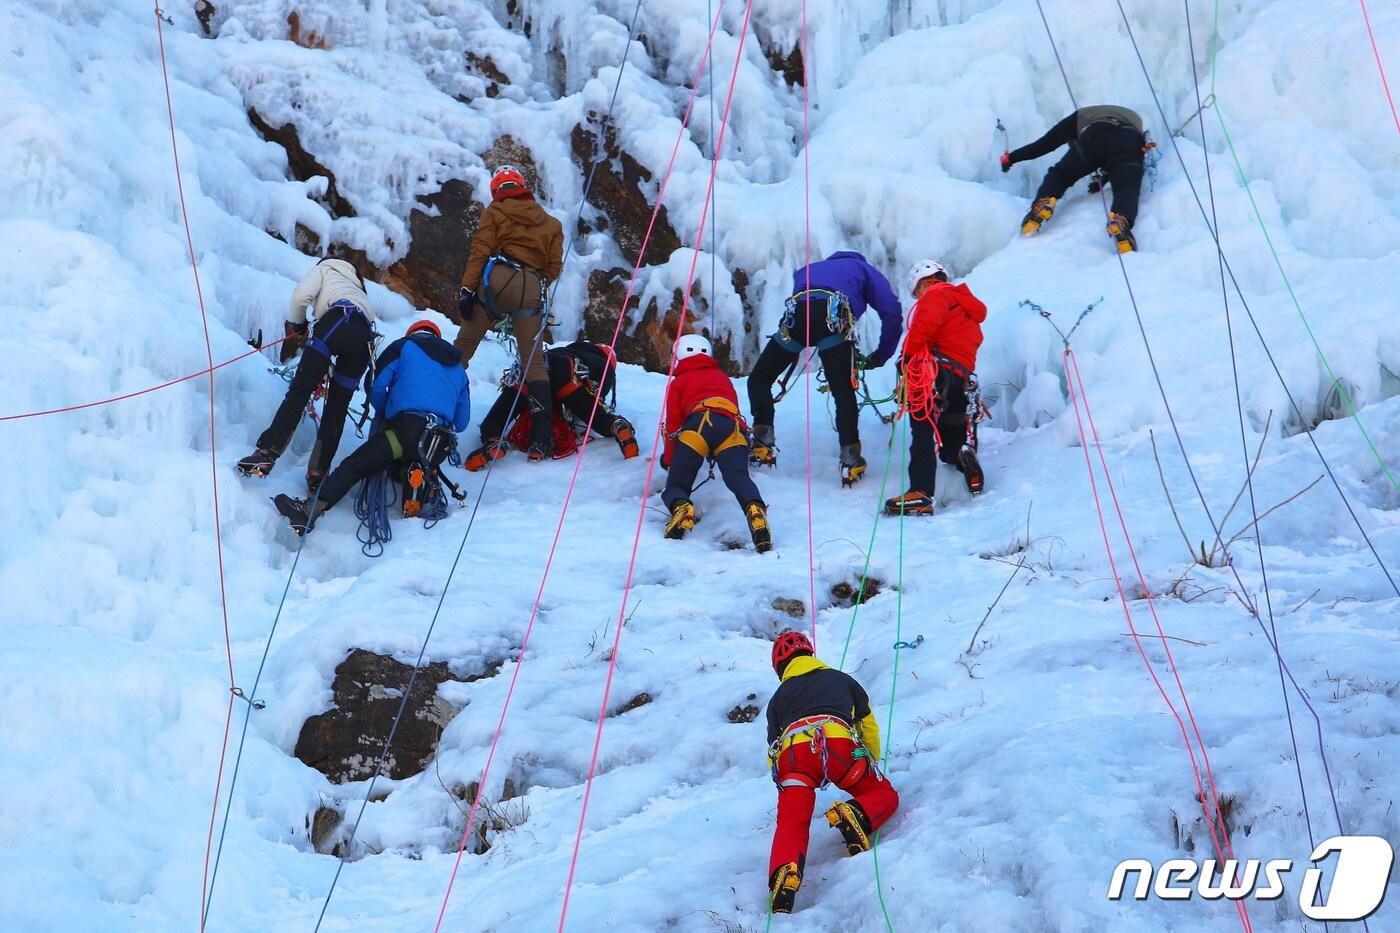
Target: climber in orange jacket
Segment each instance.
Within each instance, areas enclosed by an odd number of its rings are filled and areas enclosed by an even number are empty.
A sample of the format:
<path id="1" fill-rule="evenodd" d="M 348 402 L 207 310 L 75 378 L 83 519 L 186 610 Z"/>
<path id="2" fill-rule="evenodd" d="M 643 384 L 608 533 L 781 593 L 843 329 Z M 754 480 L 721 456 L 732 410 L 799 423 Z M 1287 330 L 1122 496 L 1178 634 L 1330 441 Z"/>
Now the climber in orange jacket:
<path id="1" fill-rule="evenodd" d="M 768 705 L 767 720 L 771 772 L 778 787 L 777 825 L 772 844 L 769 868 L 770 907 L 773 913 L 790 913 L 801 881 L 817 788 L 832 784 L 851 794 L 851 799 L 834 803 L 826 812 L 827 823 L 841 833 L 849 856 L 871 849 L 871 837 L 892 816 L 899 804 L 898 793 L 879 769 L 880 735 L 865 689 L 850 675 L 828 667 L 814 657 L 812 644 L 804 634 L 788 631 L 779 636 L 772 649 L 773 668 L 782 681 Z"/>
<path id="2" fill-rule="evenodd" d="M 976 367 L 977 353 L 983 339 L 981 324 L 986 320 L 986 306 L 963 284 L 950 284 L 943 264 L 928 258 L 915 265 L 910 274 L 910 288 L 915 297 L 900 364 L 907 386 L 911 367 L 936 365 L 937 377 L 933 387 L 936 419 L 910 416 L 909 491 L 885 502 L 885 513 L 895 515 L 930 515 L 933 511 L 937 464 L 935 457 L 959 469 L 972 495 L 982 493 L 984 477 L 976 452 L 975 417 L 970 420 L 968 386 Z"/>

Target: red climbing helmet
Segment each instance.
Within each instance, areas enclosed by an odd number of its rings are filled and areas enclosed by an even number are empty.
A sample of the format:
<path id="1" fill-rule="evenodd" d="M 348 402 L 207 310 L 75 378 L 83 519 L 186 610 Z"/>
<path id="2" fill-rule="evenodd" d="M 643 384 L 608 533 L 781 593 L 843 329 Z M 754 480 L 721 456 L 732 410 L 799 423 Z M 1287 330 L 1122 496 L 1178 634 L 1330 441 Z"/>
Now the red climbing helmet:
<path id="1" fill-rule="evenodd" d="M 521 172 L 512 166 L 506 165 L 497 169 L 491 178 L 490 185 L 491 193 L 494 199 L 502 189 L 517 187 L 521 189 L 528 189 L 526 180 Z"/>
<path id="2" fill-rule="evenodd" d="M 775 672 L 780 673 L 784 665 L 793 658 L 800 655 L 814 655 L 813 645 L 806 635 L 796 631 L 787 631 L 778 636 L 774 643 L 772 651 L 772 662 Z"/>
<path id="3" fill-rule="evenodd" d="M 410 336 L 415 333 L 421 331 L 426 331 L 440 338 L 441 334 L 440 328 L 433 321 L 424 319 L 414 322 L 406 331 L 405 336 Z"/>

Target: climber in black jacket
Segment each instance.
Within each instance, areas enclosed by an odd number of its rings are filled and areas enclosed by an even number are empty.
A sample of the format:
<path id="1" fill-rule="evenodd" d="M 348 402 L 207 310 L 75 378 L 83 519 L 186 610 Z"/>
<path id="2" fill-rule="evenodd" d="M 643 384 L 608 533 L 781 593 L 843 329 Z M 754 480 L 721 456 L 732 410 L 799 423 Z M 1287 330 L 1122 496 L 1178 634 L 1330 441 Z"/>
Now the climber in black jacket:
<path id="1" fill-rule="evenodd" d="M 1056 203 L 1075 182 L 1097 170 L 1104 173 L 1106 182 L 1112 190 L 1112 201 L 1107 228 L 1120 252 L 1135 251 L 1136 243 L 1131 231 L 1136 217 L 1145 165 L 1146 140 L 1143 121 L 1137 113 L 1127 108 L 1113 105 L 1098 105 L 1078 109 L 1055 125 L 1041 138 L 1025 146 L 1002 154 L 1000 161 L 1002 171 L 1007 173 L 1014 164 L 1038 158 L 1066 145 L 1070 147 L 1065 156 L 1047 171 L 1021 227 L 1022 236 L 1032 236 L 1053 214 Z"/>

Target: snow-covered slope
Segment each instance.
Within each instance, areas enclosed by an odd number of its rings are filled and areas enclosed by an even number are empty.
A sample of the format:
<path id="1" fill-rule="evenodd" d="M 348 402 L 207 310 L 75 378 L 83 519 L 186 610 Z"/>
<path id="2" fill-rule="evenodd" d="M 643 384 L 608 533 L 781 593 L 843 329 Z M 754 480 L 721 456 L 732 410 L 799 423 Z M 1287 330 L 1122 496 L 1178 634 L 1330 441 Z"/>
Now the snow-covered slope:
<path id="1" fill-rule="evenodd" d="M 1151 439 L 1189 539 L 1213 537 L 1172 434 L 1097 199 L 1073 194 L 1037 239 L 1011 236 L 1047 160 L 1000 175 L 998 117 L 1024 143 L 1072 106 L 1032 0 L 810 2 L 812 253 L 857 247 L 897 276 L 923 255 L 941 256 L 990 306 L 979 374 L 995 417 L 982 439 L 989 491 L 975 502 L 944 472 L 937 518 L 874 523 L 881 474 L 901 490 L 901 444 L 867 412 L 862 425 L 871 478 L 841 491 L 824 396 L 811 387 L 814 574 L 820 654 L 856 673 L 876 700 L 903 806 L 880 839 L 879 859 L 845 860 L 819 820 L 797 914 L 772 924 L 794 930 L 885 930 L 913 930 L 1220 930 L 1240 922 L 1222 902 L 1111 904 L 1103 894 L 1120 858 L 1202 857 L 1209 847 L 1182 738 L 1127 631 L 1101 537 L 1054 331 L 1020 301 L 1043 305 L 1063 327 L 1101 298 L 1073 339 L 1123 510 L 1213 765 L 1217 790 L 1233 800 L 1236 856 L 1298 861 L 1338 827 L 1399 841 L 1395 594 L 1328 479 L 1262 521 L 1272 609 L 1284 658 L 1320 716 L 1320 729 L 1293 692 L 1294 745 L 1273 650 L 1239 597 L 1264 602 L 1258 547 L 1248 533 L 1232 544 L 1236 572 L 1193 565 L 1163 493 Z M 21 930 L 163 930 L 195 927 L 229 697 L 214 521 L 207 381 L 199 379 L 116 405 L 3 424 L 0 697 L 0 917 Z M 534 153 L 550 212 L 570 222 L 583 192 L 568 136 L 587 112 L 606 110 L 634 7 L 623 0 L 224 1 L 209 40 L 188 3 L 165 11 L 174 108 L 214 359 L 234 358 L 254 329 L 277 332 L 290 286 L 311 260 L 293 249 L 298 227 L 354 245 L 381 266 L 404 255 L 409 211 L 449 179 L 485 180 L 481 151 L 506 132 Z M 465 821 L 455 789 L 478 780 L 515 665 L 524 664 L 485 795 L 514 784 L 514 826 L 462 861 L 444 929 L 543 930 L 556 928 L 647 466 L 602 443 L 588 450 L 527 655 L 517 658 L 574 462 L 503 462 L 491 478 L 428 652 L 467 674 L 507 660 L 499 675 L 442 690 L 461 705 L 428 771 L 378 787 L 321 928 L 428 929 L 436 920 Z M 1297 417 L 1232 295 L 1249 450 L 1273 415 L 1254 485 L 1260 512 L 1296 494 L 1324 471 L 1301 429 L 1339 407 L 1250 206 L 1256 201 L 1297 299 L 1384 462 L 1400 466 L 1400 340 L 1393 309 L 1400 286 L 1400 149 L 1358 9 L 1348 1 L 1224 3 L 1214 91 L 1250 189 L 1231 164 L 1213 108 L 1175 140 L 1204 195 L 1204 125 L 1224 249 L 1303 418 Z M 644 525 L 609 709 L 647 692 L 652 702 L 607 719 L 569 910 L 570 930 L 762 930 L 774 793 L 764 765 L 762 722 L 730 724 L 725 713 L 771 694 L 768 641 L 794 620 L 772 609 L 774 598 L 809 599 L 803 397 L 798 390 L 779 408 L 780 467 L 758 478 L 771 507 L 777 552 L 754 556 L 733 502 L 716 482 L 697 493 L 706 518 L 688 542 L 663 541 L 654 507 Z M 44 0 L 0 9 L 0 353 L 10 366 L 4 415 L 110 397 L 200 370 L 207 357 L 173 175 L 154 16 L 136 0 Z M 246 739 L 208 929 L 312 929 L 338 865 L 307 838 L 318 806 L 357 807 L 364 784 L 333 785 L 291 755 L 302 721 L 328 707 L 332 671 L 351 647 L 416 658 L 468 520 L 464 512 L 430 530 L 402 522 L 384 558 L 362 557 L 348 505 L 321 523 L 301 554 L 265 496 L 298 488 L 307 432 L 265 484 L 239 480 L 229 467 L 262 428 L 285 386 L 258 357 L 217 372 L 214 428 L 234 682 L 249 690 L 289 575 L 292 579 Z M 1077 100 L 1123 102 L 1146 115 L 1164 154 L 1124 265 L 1192 465 L 1217 520 L 1238 494 L 1245 472 L 1214 245 L 1167 139 L 1197 109 L 1192 65 L 1209 93 L 1212 6 L 1192 3 L 1193 63 L 1181 8 L 1139 0 L 1124 4 L 1168 119 L 1158 114 L 1114 3 L 1045 3 Z M 770 63 L 797 43 L 801 3 L 755 3 L 717 185 L 715 332 L 757 349 L 804 254 L 802 96 Z M 660 178 L 705 43 L 706 3 L 644 3 L 615 113 L 620 146 Z M 1400 570 L 1400 498 L 1352 420 L 1324 420 L 1313 434 L 1386 567 Z M 694 246 L 714 135 L 707 78 L 666 196 L 671 224 Z M 356 212 L 332 217 L 322 182 L 289 180 L 286 154 L 249 125 L 248 107 L 295 126 Z M 598 231 L 580 239 L 556 303 L 564 334 L 577 326 L 589 271 L 623 263 L 618 245 Z M 619 407 L 651 437 L 664 377 L 624 366 Z M 728 0 L 714 51 L 714 111 L 722 109 L 745 10 Z M 1312 929 L 1294 895 L 1250 910 L 1255 929 Z M 869 573 L 885 585 L 853 618 L 830 588 L 858 581 L 874 529 Z M 1381 57 L 1400 63 L 1400 9 L 1371 4 Z M 471 373 L 479 413 L 506 358 L 491 345 Z M 390 334 L 415 315 L 408 301 L 371 286 Z M 655 295 L 685 284 L 686 252 L 648 274 Z M 1120 561 L 1137 627 L 1154 631 L 1130 564 Z M 508 79 L 491 97 L 468 51 Z M 728 284 L 732 268 L 750 273 L 749 309 Z M 1225 522 L 1227 537 L 1247 525 L 1247 500 Z M 1395 892 L 1370 927 L 1395 925 Z M 286 41 L 293 11 L 308 46 Z M 1022 556 L 1026 563 L 972 637 Z"/>

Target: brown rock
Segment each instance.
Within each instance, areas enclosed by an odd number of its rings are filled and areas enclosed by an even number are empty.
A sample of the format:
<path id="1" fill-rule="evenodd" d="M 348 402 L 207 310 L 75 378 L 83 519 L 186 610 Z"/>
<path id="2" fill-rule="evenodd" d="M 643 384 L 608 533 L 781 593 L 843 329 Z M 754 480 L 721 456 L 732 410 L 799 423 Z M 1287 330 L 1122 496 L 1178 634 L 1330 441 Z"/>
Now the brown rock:
<path id="1" fill-rule="evenodd" d="M 468 71 L 480 76 L 488 81 L 485 93 L 488 98 L 498 98 L 501 86 L 509 86 L 511 82 L 488 55 L 479 55 L 475 52 L 470 50 L 465 53 L 465 59 Z"/>
<path id="2" fill-rule="evenodd" d="M 757 705 L 750 704 L 746 705 L 737 705 L 727 713 L 727 720 L 732 723 L 746 723 L 753 722 L 760 712 L 760 708 Z"/>
<path id="3" fill-rule="evenodd" d="M 293 177 L 302 182 L 319 175 L 328 179 L 327 191 L 321 202 L 334 217 L 352 217 L 356 213 L 351 204 L 339 193 L 334 174 L 302 145 L 294 123 L 287 123 L 275 128 L 251 107 L 247 111 L 250 121 L 264 139 L 278 144 L 285 150 Z"/>
<path id="4" fill-rule="evenodd" d="M 294 750 L 295 757 L 337 783 L 370 778 L 397 713 L 412 667 L 387 656 L 356 648 L 337 667 L 332 685 L 333 708 L 305 720 Z M 469 682 L 491 674 L 462 677 L 454 673 L 444 661 L 422 666 L 414 682 L 412 694 L 385 761 L 383 773 L 397 780 L 421 772 L 435 753 L 442 730 L 460 709 L 437 696 L 438 685 L 449 680 Z"/>
<path id="5" fill-rule="evenodd" d="M 327 49 L 327 44 L 325 38 L 312 30 L 303 30 L 299 13 L 293 9 L 288 15 L 286 20 L 289 32 L 288 38 L 294 43 L 306 48 Z"/>
<path id="6" fill-rule="evenodd" d="M 410 241 L 407 254 L 383 272 L 383 284 L 405 297 L 418 308 L 432 308 L 444 313 L 456 313 L 456 296 L 466 264 L 468 242 L 478 223 L 483 207 L 475 198 L 472 186 L 467 181 L 451 180 L 436 194 L 420 199 L 428 209 L 436 208 L 436 217 L 423 210 L 414 210 L 409 217 Z"/>
<path id="7" fill-rule="evenodd" d="M 609 126 L 603 136 L 602 152 L 598 153 L 599 139 L 597 125 L 601 115 L 590 111 L 587 125 L 575 126 L 571 138 L 573 155 L 580 170 L 587 176 L 597 156 L 601 157 L 589 193 L 588 202 L 606 216 L 614 239 L 626 260 L 635 265 L 651 218 L 652 205 L 642 187 L 653 180 L 652 173 L 619 147 L 614 128 Z M 646 257 L 654 264 L 663 262 L 682 245 L 668 218 L 666 208 L 661 206 L 647 248 Z"/>
<path id="8" fill-rule="evenodd" d="M 194 6 L 194 12 L 200 24 L 204 36 L 213 37 L 212 21 L 217 12 L 215 5 L 207 0 L 197 0 Z"/>

